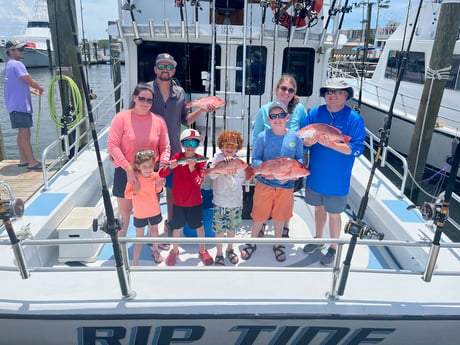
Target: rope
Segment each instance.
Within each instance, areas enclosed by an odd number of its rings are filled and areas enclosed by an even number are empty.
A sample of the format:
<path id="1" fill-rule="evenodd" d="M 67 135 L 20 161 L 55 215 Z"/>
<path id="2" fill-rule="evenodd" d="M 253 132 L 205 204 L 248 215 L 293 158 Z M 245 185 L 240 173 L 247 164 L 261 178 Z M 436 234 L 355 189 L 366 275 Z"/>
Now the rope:
<path id="1" fill-rule="evenodd" d="M 66 127 L 69 128 L 73 128 L 78 122 L 82 120 L 84 116 L 83 109 L 83 102 L 81 94 L 77 85 L 70 77 L 63 75 L 54 77 L 51 81 L 48 90 L 48 97 L 49 109 L 51 117 L 56 126 L 62 128 Z M 69 103 L 73 105 L 72 114 L 71 118 L 64 118 L 60 115 L 57 114 L 55 105 L 54 100 L 54 83 L 59 80 L 67 81 L 70 89 L 70 96 L 71 102 Z"/>
<path id="2" fill-rule="evenodd" d="M 425 74 L 426 79 L 441 80 L 448 80 L 449 78 L 451 68 L 452 70 L 451 66 L 450 66 L 436 70 L 434 70 L 428 67 Z"/>

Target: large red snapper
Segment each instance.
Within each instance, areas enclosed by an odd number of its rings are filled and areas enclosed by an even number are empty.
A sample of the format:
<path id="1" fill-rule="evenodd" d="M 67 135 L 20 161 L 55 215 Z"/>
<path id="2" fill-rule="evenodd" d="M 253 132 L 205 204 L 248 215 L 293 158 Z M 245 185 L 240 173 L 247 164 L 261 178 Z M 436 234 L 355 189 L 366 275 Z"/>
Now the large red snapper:
<path id="1" fill-rule="evenodd" d="M 225 160 L 219 162 L 214 166 L 203 171 L 203 175 L 205 176 L 211 173 L 216 174 L 226 174 L 230 171 L 234 171 L 239 172 L 245 170 L 248 166 L 249 165 L 242 160 L 238 158 L 234 158 L 236 159 L 227 160 L 229 161 Z"/>
<path id="2" fill-rule="evenodd" d="M 332 126 L 326 124 L 318 123 L 308 125 L 304 127 L 298 131 L 298 137 L 303 139 L 307 138 L 311 138 L 319 136 L 326 135 L 334 142 L 343 142 L 348 144 L 351 138 L 351 137 L 346 135 L 342 135 L 342 132 L 338 129 Z"/>
<path id="3" fill-rule="evenodd" d="M 206 97 L 201 97 L 191 102 L 185 102 L 186 107 L 190 108 L 191 107 L 197 107 L 203 109 L 207 109 L 207 106 L 210 105 L 217 109 L 221 108 L 224 104 L 225 106 L 225 101 L 220 98 L 216 96 L 204 96 Z"/>
<path id="4" fill-rule="evenodd" d="M 307 176 L 311 173 L 303 165 L 296 160 L 288 157 L 281 157 L 263 162 L 259 167 L 247 167 L 247 175 L 249 178 L 259 174 L 265 176 L 273 176 L 273 178 L 283 181 L 288 180 L 295 180 L 301 177 Z"/>

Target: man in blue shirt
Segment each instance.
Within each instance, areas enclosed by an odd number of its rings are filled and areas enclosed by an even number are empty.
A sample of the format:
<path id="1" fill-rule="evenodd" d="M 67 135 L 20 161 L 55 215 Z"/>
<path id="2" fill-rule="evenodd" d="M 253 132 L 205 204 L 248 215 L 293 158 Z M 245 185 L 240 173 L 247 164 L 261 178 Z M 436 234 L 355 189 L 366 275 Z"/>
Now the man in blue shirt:
<path id="1" fill-rule="evenodd" d="M 34 156 L 30 141 L 31 133 L 30 127 L 33 127 L 31 92 L 39 95 L 43 94 L 43 87 L 30 76 L 24 64 L 20 61 L 24 56 L 24 47 L 27 45 L 14 40 L 10 40 L 5 44 L 6 53 L 9 57 L 5 70 L 4 94 L 6 107 L 10 117 L 11 124 L 13 129 L 18 128 L 17 143 L 20 157 L 18 166 L 23 167 L 27 166 L 31 170 L 42 170 L 40 162 Z"/>
<path id="2" fill-rule="evenodd" d="M 342 134 L 351 137 L 349 143 L 334 140 L 326 134 L 316 135 L 310 138 L 305 138 L 304 145 L 310 151 L 309 164 L 310 175 L 306 179 L 306 193 L 305 202 L 315 207 L 315 224 L 316 238 L 322 238 L 327 219 L 329 219 L 329 230 L 331 238 L 339 238 L 341 229 L 341 213 L 345 210 L 349 191 L 351 175 L 355 157 L 361 155 L 364 149 L 365 133 L 364 122 L 358 113 L 344 103 L 353 96 L 353 89 L 343 81 L 337 80 L 331 80 L 327 85 L 320 88 L 320 95 L 325 98 L 325 104 L 311 110 L 307 117 L 307 125 L 318 123 L 330 125 L 340 130 Z M 332 244 L 321 261 L 323 265 L 328 266 L 332 265 L 335 257 L 336 249 L 336 244 Z M 304 247 L 304 253 L 310 254 L 324 248 L 324 244 L 309 244 Z"/>

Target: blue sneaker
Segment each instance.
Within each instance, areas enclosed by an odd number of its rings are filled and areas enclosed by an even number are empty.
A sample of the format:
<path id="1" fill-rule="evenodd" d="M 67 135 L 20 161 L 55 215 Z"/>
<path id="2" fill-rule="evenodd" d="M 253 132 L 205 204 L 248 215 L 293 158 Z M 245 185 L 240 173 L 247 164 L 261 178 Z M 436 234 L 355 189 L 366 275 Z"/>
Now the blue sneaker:
<path id="1" fill-rule="evenodd" d="M 327 266 L 332 266 L 333 263 L 335 259 L 336 249 L 330 247 L 327 252 L 320 261 L 322 265 Z"/>

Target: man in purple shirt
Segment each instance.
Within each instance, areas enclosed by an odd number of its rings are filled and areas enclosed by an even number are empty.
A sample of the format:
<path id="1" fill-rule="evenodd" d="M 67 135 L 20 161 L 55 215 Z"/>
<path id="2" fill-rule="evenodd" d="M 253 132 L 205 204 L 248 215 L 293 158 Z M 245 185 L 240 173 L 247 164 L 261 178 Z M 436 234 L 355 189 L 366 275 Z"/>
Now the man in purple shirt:
<path id="1" fill-rule="evenodd" d="M 6 107 L 10 117 L 11 124 L 13 129 L 18 128 L 17 142 L 20 156 L 18 166 L 23 167 L 27 166 L 31 170 L 42 170 L 41 163 L 34 156 L 30 141 L 31 133 L 30 129 L 33 125 L 32 115 L 33 109 L 32 110 L 31 92 L 40 95 L 43 93 L 43 87 L 30 76 L 24 64 L 20 61 L 24 55 L 24 47 L 27 45 L 14 40 L 10 40 L 5 44 L 6 53 L 9 57 L 5 71 L 4 94 Z"/>

